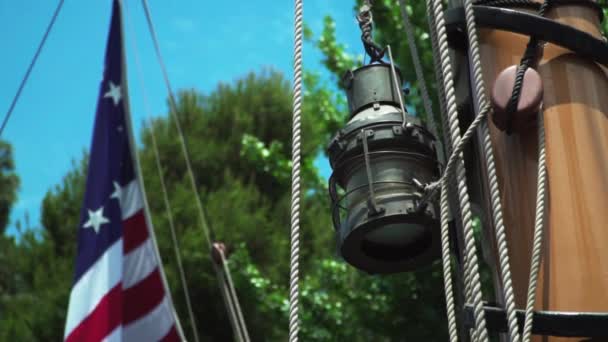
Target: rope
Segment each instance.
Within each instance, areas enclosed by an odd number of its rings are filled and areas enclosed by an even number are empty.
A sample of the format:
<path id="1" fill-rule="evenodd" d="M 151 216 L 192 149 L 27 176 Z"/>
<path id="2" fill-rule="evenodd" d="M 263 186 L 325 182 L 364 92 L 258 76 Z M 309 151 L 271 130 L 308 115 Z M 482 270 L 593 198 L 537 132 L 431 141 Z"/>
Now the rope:
<path id="1" fill-rule="evenodd" d="M 519 341 L 520 337 L 516 313 L 515 301 L 512 283 L 509 258 L 509 253 L 503 217 L 503 213 L 500 195 L 500 191 L 498 183 L 491 139 L 488 126 L 485 120 L 481 126 L 481 134 L 483 141 L 483 151 L 488 177 L 490 192 L 491 209 L 497 243 L 500 273 L 502 285 L 502 294 L 504 298 L 507 317 L 509 339 L 513 342 Z M 484 82 L 478 42 L 477 31 L 472 0 L 464 0 L 464 6 L 468 37 L 470 55 L 472 64 L 472 78 L 474 86 L 474 97 L 476 101 L 476 106 L 486 117 L 491 108 L 487 99 Z"/>
<path id="2" fill-rule="evenodd" d="M 181 147 L 184 157 L 192 189 L 195 196 L 201 227 L 204 233 L 207 242 L 210 249 L 212 248 L 211 230 L 206 220 L 203 209 L 194 173 L 192 168 L 185 136 L 182 129 L 177 110 L 177 103 L 169 79 L 167 70 L 162 57 L 156 33 L 147 0 L 142 0 L 142 2 L 148 26 L 154 46 L 156 55 L 163 75 L 164 81 L 168 91 L 170 108 L 170 112 L 172 115 L 177 128 Z"/>
<path id="3" fill-rule="evenodd" d="M 0 138 L 9 120 L 18 101 L 25 86 L 41 52 L 49 35 L 64 4 L 64 0 L 60 0 L 56 8 L 49 24 L 46 29 L 44 34 L 32 59 L 30 63 L 14 97 L 5 115 L 0 128 Z"/>
<path id="4" fill-rule="evenodd" d="M 214 266 L 216 273 L 220 278 L 219 284 L 221 293 L 224 300 L 224 303 L 227 310 L 231 326 L 232 326 L 234 338 L 237 342 L 244 342 L 243 335 L 241 331 L 235 311 L 235 307 L 231 298 L 227 283 L 221 268 L 214 263 Z"/>
<path id="5" fill-rule="evenodd" d="M 192 190 L 195 196 L 201 227 L 203 231 L 210 250 L 212 250 L 212 231 L 206 220 L 195 177 L 191 164 L 185 136 L 183 132 L 177 111 L 177 103 L 171 86 L 166 68 L 162 58 L 158 41 L 147 0 L 142 0 L 142 2 L 148 26 L 155 49 L 156 55 L 163 74 L 164 81 L 169 94 L 170 112 L 173 116 L 179 134 L 182 151 L 186 164 L 189 177 L 191 182 Z M 239 302 L 233 285 L 231 290 L 234 294 L 227 309 L 231 314 L 237 311 L 242 321 L 242 315 Z M 246 337 L 245 342 L 249 342 L 249 338 L 245 328 L 234 331 Z M 225 266 L 224 271 L 230 279 L 230 270 Z M 244 328 L 244 319 L 240 326 Z M 226 285 L 221 281 L 222 286 Z"/>
<path id="6" fill-rule="evenodd" d="M 250 342 L 250 339 L 246 325 L 240 306 L 238 305 L 239 301 L 237 295 L 232 279 L 230 270 L 227 264 L 228 262 L 222 249 L 218 250 L 221 259 L 221 263 L 223 267 L 223 273 L 225 277 L 226 288 L 232 303 L 237 303 L 232 305 L 235 307 L 234 313 L 235 313 L 234 319 L 239 331 L 239 335 L 242 341 L 246 342 Z"/>
<path id="7" fill-rule="evenodd" d="M 302 95 L 302 64 L 303 60 L 302 55 L 303 33 L 303 0 L 294 0 L 295 7 L 294 20 L 294 79 L 293 102 L 292 137 L 292 179 L 290 245 L 290 267 L 289 298 L 289 342 L 298 342 L 298 335 L 300 327 L 299 316 L 299 276 L 300 230 L 299 213 L 300 209 L 301 183 L 300 175 L 301 167 L 301 117 Z"/>
<path id="8" fill-rule="evenodd" d="M 444 290 L 446 301 L 446 311 L 448 320 L 449 342 L 458 342 L 458 334 L 455 309 L 455 303 L 451 271 L 451 257 L 448 219 L 441 218 L 441 240 L 442 262 L 444 285 Z M 430 1 L 426 1 L 427 11 L 427 17 L 429 28 L 434 64 L 437 65 L 440 63 L 435 19 L 433 15 L 432 7 Z M 439 102 L 441 113 L 446 113 L 446 108 L 445 92 L 443 86 L 441 68 L 434 68 L 438 92 Z M 448 217 L 450 211 L 448 193 L 448 179 L 441 183 L 446 185 L 441 190 L 441 201 L 440 213 L 441 217 Z M 444 140 L 446 143 L 447 152 L 450 153 L 452 148 L 450 140 L 447 136 L 447 123 L 443 119 L 444 129 Z"/>
<path id="9" fill-rule="evenodd" d="M 404 26 L 409 47 L 414 66 L 415 71 L 426 115 L 426 121 L 431 132 L 437 137 L 439 132 L 437 126 L 434 113 L 432 107 L 432 101 L 430 97 L 422 65 L 416 43 L 413 26 L 409 17 L 406 6 L 405 0 L 399 0 L 401 13 L 403 18 Z M 442 154 L 443 154 L 443 150 L 440 144 L 438 150 Z M 444 162 L 442 155 L 439 161 Z"/>
<path id="10" fill-rule="evenodd" d="M 453 289 L 451 273 L 451 260 L 449 234 L 449 210 L 448 187 L 447 179 L 442 182 L 441 197 L 441 238 L 442 260 L 444 283 L 444 288 L 446 299 L 449 337 L 451 342 L 458 342 L 458 336 L 456 320 Z"/>
<path id="11" fill-rule="evenodd" d="M 535 221 L 533 244 L 527 300 L 525 318 L 522 341 L 526 342 L 531 340 L 533 317 L 533 312 L 536 294 L 538 276 L 542 255 L 543 238 L 546 185 L 546 163 L 545 136 L 543 112 L 540 110 L 538 118 L 538 141 L 539 147 L 537 186 Z"/>
<path id="12" fill-rule="evenodd" d="M 131 18 L 127 10 L 127 6 L 123 4 L 123 9 L 126 16 L 129 29 L 132 39 L 132 49 L 134 54 L 138 77 L 142 91 L 144 104 L 150 129 L 153 150 L 157 169 L 161 187 L 166 214 L 169 224 L 172 240 L 174 250 L 183 291 L 191 324 L 194 341 L 199 342 L 198 329 L 193 311 L 188 287 L 184 269 L 181 257 L 180 248 L 177 237 L 173 217 L 172 211 L 164 178 L 163 169 L 161 164 L 159 152 L 152 120 L 151 109 L 148 99 L 144 76 L 141 66 L 137 45 L 137 39 L 135 31 L 133 27 Z"/>
<path id="13" fill-rule="evenodd" d="M 135 166 L 135 174 L 139 175 L 136 179 L 141 190 L 142 194 L 145 218 L 148 223 L 150 236 L 153 244 L 155 256 L 160 267 L 159 268 L 164 291 L 165 291 L 170 304 L 172 313 L 175 321 L 176 329 L 180 339 L 185 340 L 183 329 L 179 317 L 176 312 L 167 278 L 165 272 L 156 237 L 153 227 L 151 213 L 146 193 L 145 184 L 143 180 L 143 174 L 140 161 L 139 154 L 133 133 L 133 127 L 130 112 L 129 96 L 124 96 L 125 119 L 126 129 L 128 133 L 129 145 L 131 153 Z M 126 62 L 126 53 L 125 40 L 121 38 L 121 55 L 122 73 L 121 77 L 123 85 L 124 93 L 128 95 L 128 82 Z M 119 10 L 121 35 L 124 39 L 125 36 L 122 11 Z M 120 8 L 124 10 L 126 7 L 121 0 L 119 2 Z"/>
<path id="14" fill-rule="evenodd" d="M 448 44 L 443 13 L 443 4 L 441 0 L 427 0 L 432 2 L 432 10 L 428 15 L 433 15 L 437 32 L 439 57 L 441 64 L 443 81 L 446 94 L 447 113 L 451 139 L 454 149 L 442 178 L 449 174 L 450 168 L 458 161 L 456 173 L 458 193 L 463 224 L 465 251 L 465 286 L 467 282 L 471 288 L 472 301 L 474 309 L 475 329 L 473 340 L 488 341 L 488 337 L 483 306 L 481 288 L 474 234 L 472 224 L 472 216 L 466 180 L 466 174 L 464 163 L 460 157 L 466 142 L 472 135 L 474 129 L 484 117 L 480 115 L 475 119 L 463 137 L 461 139 L 452 70 L 450 65 Z M 441 219 L 445 221 L 445 216 Z"/>

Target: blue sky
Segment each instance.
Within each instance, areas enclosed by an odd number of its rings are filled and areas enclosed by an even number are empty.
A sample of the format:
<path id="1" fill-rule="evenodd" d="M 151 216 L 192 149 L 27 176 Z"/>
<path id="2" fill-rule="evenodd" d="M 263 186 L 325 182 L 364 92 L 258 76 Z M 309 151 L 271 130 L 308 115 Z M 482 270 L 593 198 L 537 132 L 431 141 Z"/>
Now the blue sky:
<path id="1" fill-rule="evenodd" d="M 12 212 L 10 232 L 14 232 L 14 222 L 28 213 L 33 226 L 39 226 L 41 202 L 46 192 L 61 181 L 62 177 L 89 146 L 99 82 L 101 78 L 103 57 L 111 7 L 111 0 L 66 1 L 59 17 L 2 138 L 13 144 L 17 171 L 21 179 L 19 199 Z M 219 81 L 230 82 L 251 71 L 271 66 L 283 72 L 291 80 L 293 32 L 293 1 L 261 0 L 206 1 L 194 0 L 170 1 L 149 0 L 165 61 L 174 89 L 193 88 L 206 92 L 213 90 Z M 4 115 L 58 1 L 21 0 L 17 1 L 0 1 L 0 39 L 3 49 L 0 60 L 0 114 Z M 135 32 L 139 57 L 143 71 L 148 98 L 154 115 L 167 113 L 166 92 L 148 33 L 140 1 L 128 0 L 127 4 L 131 28 L 126 27 L 131 109 L 137 135 L 146 114 L 134 57 L 131 32 Z M 350 52 L 361 53 L 359 30 L 354 18 L 352 0 L 305 0 L 305 22 L 317 33 L 321 31 L 323 16 L 330 15 L 335 19 L 338 39 L 350 47 Z M 304 50 L 305 68 L 322 71 L 319 52 L 307 45 Z M 322 165 L 323 172 L 328 173 L 327 165 Z"/>

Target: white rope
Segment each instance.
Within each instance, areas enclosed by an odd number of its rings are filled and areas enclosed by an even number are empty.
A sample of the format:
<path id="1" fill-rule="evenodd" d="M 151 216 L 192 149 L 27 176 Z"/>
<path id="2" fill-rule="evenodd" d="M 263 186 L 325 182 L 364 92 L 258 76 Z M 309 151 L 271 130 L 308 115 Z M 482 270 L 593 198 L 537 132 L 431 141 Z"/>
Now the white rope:
<path id="1" fill-rule="evenodd" d="M 449 52 L 445 22 L 443 15 L 443 4 L 441 0 L 427 0 L 432 2 L 432 11 L 428 14 L 434 16 L 435 27 L 437 31 L 439 58 L 441 64 L 444 87 L 446 94 L 446 107 L 451 140 L 454 147 L 443 177 L 448 176 L 453 165 L 456 164 L 456 176 L 459 201 L 464 233 L 465 269 L 465 288 L 469 287 L 471 293 L 475 323 L 475 329 L 473 340 L 488 341 L 488 337 L 483 307 L 481 287 L 475 241 L 472 224 L 472 215 L 466 180 L 466 172 L 461 158 L 461 154 L 466 142 L 472 135 L 476 127 L 484 118 L 479 114 L 461 139 L 452 70 L 448 54 Z M 445 221 L 445 216 L 441 219 Z"/>
<path id="2" fill-rule="evenodd" d="M 444 284 L 444 288 L 446 299 L 446 303 L 448 322 L 449 337 L 451 342 L 457 342 L 458 340 L 453 289 L 451 273 L 451 259 L 449 235 L 449 222 L 448 218 L 449 214 L 448 185 L 447 179 L 442 182 L 441 197 L 441 238 L 442 260 Z"/>
<path id="3" fill-rule="evenodd" d="M 544 225 L 545 199 L 546 193 L 546 177 L 547 173 L 546 168 L 545 135 L 544 124 L 544 115 L 541 109 L 538 116 L 538 169 L 537 184 L 536 205 L 534 233 L 529 280 L 525 318 L 522 341 L 527 342 L 531 340 L 532 327 L 533 321 L 533 313 L 536 296 L 537 284 L 538 277 L 542 256 Z"/>
<path id="4" fill-rule="evenodd" d="M 151 108 L 149 104 L 144 75 L 142 70 L 141 63 L 139 56 L 136 32 L 133 28 L 132 21 L 127 9 L 127 6 L 123 5 L 124 12 L 127 18 L 127 22 L 130 34 L 132 38 L 132 48 L 135 58 L 135 63 L 137 67 L 137 73 L 143 96 L 143 100 L 146 113 L 149 124 L 153 150 L 157 169 L 161 186 L 166 214 L 169 224 L 172 239 L 173 249 L 174 250 L 183 291 L 191 324 L 194 341 L 198 342 L 199 340 L 197 323 L 194 316 L 187 282 L 181 256 L 180 247 L 177 238 L 173 217 L 172 210 L 168 196 L 162 167 L 156 139 L 154 127 L 152 119 Z"/>
<path id="5" fill-rule="evenodd" d="M 505 308 L 507 316 L 509 338 L 511 342 L 515 342 L 520 341 L 519 327 L 517 321 L 515 302 L 510 268 L 509 253 L 503 216 L 499 185 L 497 178 L 492 143 L 487 121 L 484 121 L 481 126 L 481 134 L 483 141 L 483 146 L 484 158 L 488 175 L 492 213 L 498 250 L 499 266 L 502 286 L 501 287 L 503 298 L 505 302 Z M 468 37 L 469 50 L 472 67 L 472 79 L 474 87 L 474 97 L 476 101 L 476 108 L 484 113 L 486 118 L 491 108 L 488 101 L 484 85 L 482 65 L 481 61 L 472 0 L 463 0 Z"/>
<path id="6" fill-rule="evenodd" d="M 455 309 L 455 301 L 453 289 L 453 283 L 451 271 L 451 255 L 449 235 L 449 225 L 447 219 L 441 219 L 441 241 L 442 261 L 444 285 L 444 290 L 446 301 L 446 310 L 448 321 L 449 342 L 458 342 L 458 334 Z M 427 15 L 433 55 L 433 60 L 436 66 L 440 63 L 439 56 L 436 26 L 433 15 Z M 446 113 L 446 105 L 445 94 L 442 79 L 441 68 L 434 68 L 437 86 L 440 109 L 440 113 Z M 440 202 L 444 204 L 440 208 L 440 216 L 449 216 L 450 211 L 448 193 L 448 185 L 449 179 L 446 178 L 442 183 L 441 196 Z M 451 153 L 452 148 L 449 137 L 447 135 L 447 123 L 443 119 L 444 127 L 444 138 L 446 145 L 446 153 Z M 432 14 L 432 7 L 430 1 L 426 1 L 426 5 L 427 13 Z M 445 118 L 444 114 L 440 117 Z"/>
<path id="7" fill-rule="evenodd" d="M 291 186 L 292 190 L 291 200 L 290 259 L 289 302 L 289 342 L 297 342 L 300 325 L 299 318 L 299 265 L 300 243 L 300 224 L 299 220 L 300 202 L 301 191 L 300 187 L 301 149 L 301 116 L 302 94 L 302 55 L 303 33 L 303 0 L 295 0 L 294 27 L 294 73 L 292 137 L 292 182 Z"/>

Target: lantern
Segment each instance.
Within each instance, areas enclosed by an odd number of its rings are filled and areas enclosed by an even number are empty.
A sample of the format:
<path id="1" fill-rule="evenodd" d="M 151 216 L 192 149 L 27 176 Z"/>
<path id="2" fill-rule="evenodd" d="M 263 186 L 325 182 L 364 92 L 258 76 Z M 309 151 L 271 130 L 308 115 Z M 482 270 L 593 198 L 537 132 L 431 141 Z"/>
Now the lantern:
<path id="1" fill-rule="evenodd" d="M 400 72 L 396 67 L 393 73 L 390 64 L 378 63 L 364 66 L 356 70 L 347 72 L 343 79 L 343 85 L 346 90 L 350 112 L 350 120 L 331 140 L 328 151 L 330 163 L 333 170 L 329 183 L 329 189 L 333 207 L 332 214 L 340 254 L 350 264 L 369 273 L 391 273 L 409 271 L 430 263 L 438 257 L 440 249 L 438 207 L 436 203 L 421 203 L 424 191 L 420 185 L 439 179 L 439 165 L 437 161 L 433 135 L 422 126 L 418 120 L 400 109 L 402 90 L 394 85 L 401 84 Z"/>

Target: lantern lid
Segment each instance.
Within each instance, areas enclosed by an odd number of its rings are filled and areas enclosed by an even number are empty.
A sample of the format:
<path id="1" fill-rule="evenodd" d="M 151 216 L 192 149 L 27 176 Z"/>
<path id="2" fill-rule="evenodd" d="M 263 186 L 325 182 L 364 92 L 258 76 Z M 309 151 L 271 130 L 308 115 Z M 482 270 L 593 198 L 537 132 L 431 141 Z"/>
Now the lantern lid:
<path id="1" fill-rule="evenodd" d="M 352 117 L 362 110 L 375 104 L 391 104 L 399 106 L 399 98 L 401 89 L 396 89 L 390 64 L 370 64 L 354 70 L 348 70 L 342 78 L 342 84 L 346 90 L 350 113 Z M 400 87 L 402 83 L 401 71 L 395 66 L 397 77 L 397 83 Z"/>

